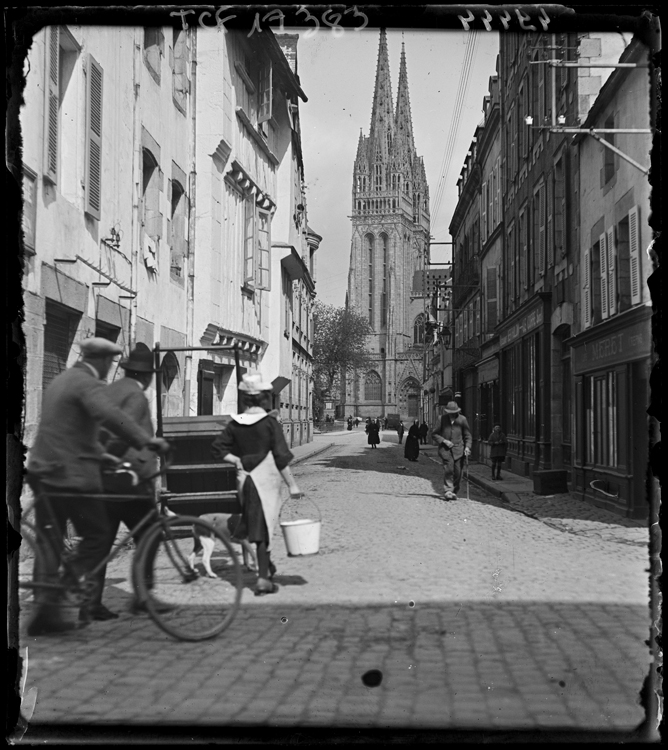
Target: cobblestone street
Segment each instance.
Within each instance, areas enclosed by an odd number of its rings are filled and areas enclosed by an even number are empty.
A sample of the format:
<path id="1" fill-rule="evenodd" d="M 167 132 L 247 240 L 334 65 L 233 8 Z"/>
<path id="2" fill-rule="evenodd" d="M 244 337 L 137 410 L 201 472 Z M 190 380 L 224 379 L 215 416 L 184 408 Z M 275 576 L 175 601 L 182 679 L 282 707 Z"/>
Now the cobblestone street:
<path id="1" fill-rule="evenodd" d="M 315 439 L 331 446 L 294 467 L 301 488 L 322 513 L 320 555 L 288 558 L 279 529 L 273 539 L 279 593 L 262 599 L 252 596 L 253 575 L 247 574 L 242 609 L 230 628 L 214 641 L 182 643 L 169 638 L 146 617 L 132 617 L 128 611 L 127 557 L 109 569 L 105 603 L 122 614 L 120 620 L 98 623 L 63 637 L 27 638 L 22 625 L 21 647 L 28 650 L 25 691 L 37 699 L 25 742 L 43 723 L 208 726 L 330 726 L 367 728 L 532 729 L 631 730 L 645 719 L 639 695 L 650 666 L 647 546 L 618 543 L 604 536 L 570 534 L 517 511 L 472 483 L 467 501 L 464 483 L 458 502 L 443 503 L 440 466 L 423 453 L 417 463 L 407 462 L 394 434 L 385 434 L 378 450 L 371 450 L 362 429 Z M 380 670 L 380 685 L 368 688 L 361 679 L 368 670 Z"/>

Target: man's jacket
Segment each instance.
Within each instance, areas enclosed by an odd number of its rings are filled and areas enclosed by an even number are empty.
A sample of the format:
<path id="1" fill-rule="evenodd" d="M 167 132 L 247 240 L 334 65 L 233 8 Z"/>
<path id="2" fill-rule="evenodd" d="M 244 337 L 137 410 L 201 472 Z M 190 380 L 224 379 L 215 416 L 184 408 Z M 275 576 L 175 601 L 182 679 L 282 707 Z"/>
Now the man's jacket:
<path id="1" fill-rule="evenodd" d="M 443 459 L 444 453 L 451 453 L 455 460 L 463 457 L 465 448 L 471 449 L 472 445 L 472 435 L 466 418 L 459 413 L 452 423 L 448 414 L 444 414 L 441 418 L 438 428 L 432 431 L 432 440 L 434 435 L 438 435 L 453 442 L 453 449 L 448 449 L 442 444 L 439 445 L 439 454 Z"/>
<path id="2" fill-rule="evenodd" d="M 100 466 L 101 456 L 104 451 L 99 439 L 100 429 L 103 422 L 113 427 L 114 432 L 127 440 L 129 444 L 138 449 L 144 447 L 153 435 L 144 430 L 118 408 L 106 395 L 107 385 L 96 377 L 90 368 L 82 362 L 78 362 L 71 368 L 58 375 L 44 391 L 41 418 L 35 442 L 30 452 L 27 469 L 46 483 L 57 487 L 95 493 L 102 492 Z"/>
<path id="3" fill-rule="evenodd" d="M 154 436 L 154 429 L 151 417 L 149 403 L 143 389 L 138 381 L 126 376 L 110 384 L 106 389 L 106 396 L 133 421 L 152 437 Z M 112 425 L 105 423 L 101 435 L 101 440 L 108 452 L 119 457 L 125 462 L 129 462 L 140 480 L 147 478 L 158 471 L 158 463 L 156 453 L 147 448 L 137 450 L 115 434 Z"/>

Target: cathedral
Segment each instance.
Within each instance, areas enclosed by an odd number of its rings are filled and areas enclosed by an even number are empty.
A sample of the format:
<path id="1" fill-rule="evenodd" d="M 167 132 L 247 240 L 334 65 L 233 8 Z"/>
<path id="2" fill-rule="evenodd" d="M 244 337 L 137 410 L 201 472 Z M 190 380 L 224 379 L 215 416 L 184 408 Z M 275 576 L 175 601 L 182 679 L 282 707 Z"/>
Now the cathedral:
<path id="1" fill-rule="evenodd" d="M 381 29 L 369 136 L 360 134 L 353 173 L 352 200 L 352 240 L 346 304 L 368 319 L 372 331 L 368 344 L 373 362 L 369 370 L 349 376 L 346 383 L 344 415 L 382 417 L 397 413 L 404 421 L 423 417 L 422 384 L 424 380 L 425 282 L 429 259 L 429 194 L 423 159 L 416 154 L 413 134 L 405 50 L 402 42 L 396 109 L 393 103 L 386 32 Z"/>

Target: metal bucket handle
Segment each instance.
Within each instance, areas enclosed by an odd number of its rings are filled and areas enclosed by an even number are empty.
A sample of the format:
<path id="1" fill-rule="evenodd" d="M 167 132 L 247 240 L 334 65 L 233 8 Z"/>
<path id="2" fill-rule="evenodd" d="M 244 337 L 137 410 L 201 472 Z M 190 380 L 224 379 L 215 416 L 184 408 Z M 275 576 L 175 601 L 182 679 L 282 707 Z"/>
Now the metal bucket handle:
<path id="1" fill-rule="evenodd" d="M 320 522 L 322 521 L 322 516 L 321 512 L 319 508 L 313 500 L 307 497 L 305 493 L 301 493 L 300 498 L 293 498 L 291 497 L 284 501 L 279 512 L 279 524 L 280 524 L 283 511 L 286 505 L 292 500 L 302 499 L 306 499 L 316 510 L 318 514 L 318 518 L 317 521 Z"/>

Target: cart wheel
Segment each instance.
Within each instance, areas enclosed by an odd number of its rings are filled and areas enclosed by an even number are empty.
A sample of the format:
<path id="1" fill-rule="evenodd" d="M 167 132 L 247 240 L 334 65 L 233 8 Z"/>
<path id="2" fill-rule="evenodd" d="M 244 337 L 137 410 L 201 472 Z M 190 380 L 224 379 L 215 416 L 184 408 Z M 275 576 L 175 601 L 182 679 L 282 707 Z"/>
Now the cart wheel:
<path id="1" fill-rule="evenodd" d="M 241 567 L 236 553 L 227 538 L 208 523 L 196 517 L 178 516 L 161 519 L 143 538 L 134 557 L 133 580 L 140 601 L 145 602 L 148 612 L 161 629 L 180 640 L 197 641 L 214 637 L 222 632 L 230 625 L 239 609 L 243 587 Z M 201 575 L 191 568 L 189 559 L 194 547 L 194 532 L 208 544 L 214 543 L 210 566 L 216 577 L 210 578 L 200 564 Z"/>

